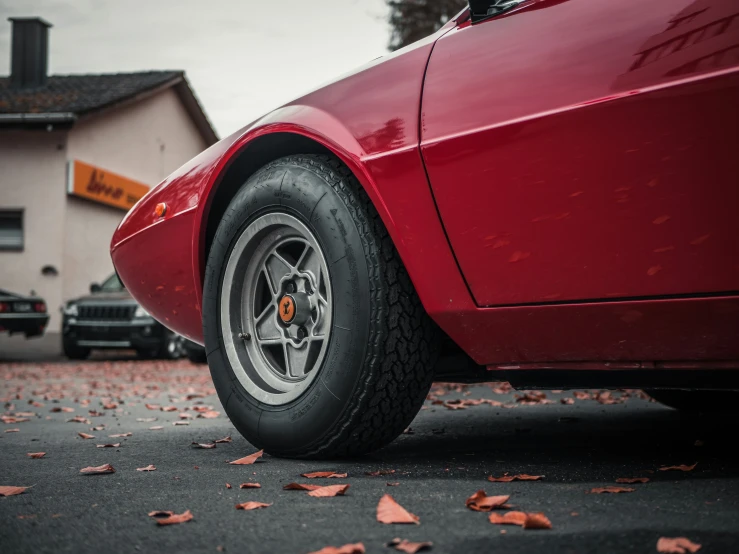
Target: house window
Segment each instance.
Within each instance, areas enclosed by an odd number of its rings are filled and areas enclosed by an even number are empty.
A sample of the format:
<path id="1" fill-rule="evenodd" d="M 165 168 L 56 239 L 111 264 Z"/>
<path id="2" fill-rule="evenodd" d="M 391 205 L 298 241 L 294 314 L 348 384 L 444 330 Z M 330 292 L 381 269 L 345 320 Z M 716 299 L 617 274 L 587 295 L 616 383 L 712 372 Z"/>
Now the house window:
<path id="1" fill-rule="evenodd" d="M 23 222 L 23 210 L 19 209 L 0 209 L 0 251 L 22 251 L 24 247 Z"/>

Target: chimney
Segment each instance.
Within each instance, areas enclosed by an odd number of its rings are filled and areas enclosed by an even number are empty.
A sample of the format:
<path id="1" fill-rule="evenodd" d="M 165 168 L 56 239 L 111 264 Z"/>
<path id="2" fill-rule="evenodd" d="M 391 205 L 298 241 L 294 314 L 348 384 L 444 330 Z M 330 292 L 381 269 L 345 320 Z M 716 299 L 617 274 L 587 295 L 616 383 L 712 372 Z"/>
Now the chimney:
<path id="1" fill-rule="evenodd" d="M 11 87 L 36 87 L 45 85 L 47 77 L 48 61 L 48 30 L 52 25 L 38 17 L 30 17 L 24 18 L 12 17 L 8 19 L 12 24 L 11 61 Z"/>

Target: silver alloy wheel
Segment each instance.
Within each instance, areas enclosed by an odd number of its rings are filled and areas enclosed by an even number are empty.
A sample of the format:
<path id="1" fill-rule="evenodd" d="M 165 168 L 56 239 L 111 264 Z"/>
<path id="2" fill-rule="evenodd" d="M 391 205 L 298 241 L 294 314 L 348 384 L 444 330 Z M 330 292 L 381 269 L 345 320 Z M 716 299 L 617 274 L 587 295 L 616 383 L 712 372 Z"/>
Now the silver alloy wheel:
<path id="1" fill-rule="evenodd" d="M 326 353 L 329 341 L 332 316 L 332 296 L 328 268 L 319 244 L 310 230 L 295 217 L 282 213 L 271 213 L 258 218 L 243 230 L 228 257 L 220 295 L 220 322 L 225 352 L 233 371 L 246 391 L 257 400 L 272 405 L 280 405 L 292 401 L 303 393 L 316 378 Z"/>

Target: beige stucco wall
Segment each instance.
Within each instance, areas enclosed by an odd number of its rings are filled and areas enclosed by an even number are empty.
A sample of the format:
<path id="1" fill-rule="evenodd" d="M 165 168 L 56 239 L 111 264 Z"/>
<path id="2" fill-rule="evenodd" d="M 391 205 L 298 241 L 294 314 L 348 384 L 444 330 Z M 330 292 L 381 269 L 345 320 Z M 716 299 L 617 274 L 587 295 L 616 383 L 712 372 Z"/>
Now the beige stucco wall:
<path id="1" fill-rule="evenodd" d="M 33 289 L 46 299 L 52 316 L 48 331 L 60 331 L 59 307 L 65 300 L 87 293 L 90 282 L 102 280 L 113 271 L 109 253 L 109 245 L 114 230 L 125 213 L 121 210 L 66 195 L 66 164 L 68 160 L 77 159 L 152 186 L 205 148 L 206 144 L 173 90 L 167 89 L 145 99 L 79 120 L 67 133 L 38 131 L 0 131 L 0 208 L 24 208 L 25 252 L 0 252 L 0 287 L 25 294 Z M 49 263 L 59 270 L 58 277 L 44 277 L 39 270 Z"/>
<path id="2" fill-rule="evenodd" d="M 64 215 L 66 202 L 64 185 L 65 175 L 65 153 L 66 133 L 62 131 L 0 131 L 0 208 L 24 208 L 24 252 L 0 252 L 0 288 L 27 295 L 32 290 L 45 298 L 52 313 L 52 318 L 58 322 L 59 314 L 54 312 L 62 302 L 63 250 L 64 241 L 63 237 Z M 46 265 L 52 265 L 60 272 L 60 276 L 43 276 L 40 269 Z"/>

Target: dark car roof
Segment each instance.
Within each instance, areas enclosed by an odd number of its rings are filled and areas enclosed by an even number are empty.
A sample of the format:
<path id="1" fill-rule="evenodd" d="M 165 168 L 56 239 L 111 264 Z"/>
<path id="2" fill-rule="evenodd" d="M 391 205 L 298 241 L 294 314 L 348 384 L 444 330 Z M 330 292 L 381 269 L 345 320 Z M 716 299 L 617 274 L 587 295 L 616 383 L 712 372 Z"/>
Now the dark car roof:
<path id="1" fill-rule="evenodd" d="M 36 296 L 26 296 L 19 294 L 10 292 L 4 289 L 0 289 L 0 300 L 36 300 L 43 301 L 42 297 Z"/>

